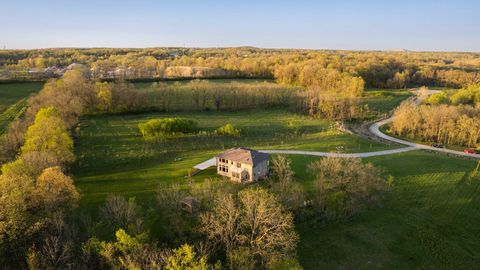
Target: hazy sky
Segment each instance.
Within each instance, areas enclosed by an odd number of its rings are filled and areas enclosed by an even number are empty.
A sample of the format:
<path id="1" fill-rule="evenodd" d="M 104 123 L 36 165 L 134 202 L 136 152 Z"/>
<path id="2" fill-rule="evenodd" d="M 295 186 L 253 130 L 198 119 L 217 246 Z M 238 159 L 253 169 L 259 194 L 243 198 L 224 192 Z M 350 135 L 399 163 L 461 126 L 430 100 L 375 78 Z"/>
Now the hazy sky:
<path id="1" fill-rule="evenodd" d="M 454 0 L 449 1 L 437 0 L 366 0 L 310 1 L 304 0 L 278 1 L 256 0 L 220 1 L 198 0 L 187 1 L 107 0 L 62 0 L 0 0 L 0 47 L 15 48 L 76 47 L 152 47 L 173 46 L 204 47 L 249 46 L 276 48 L 353 49 L 363 50 L 403 48 L 413 50 L 459 51 L 480 51 L 480 1 Z"/>

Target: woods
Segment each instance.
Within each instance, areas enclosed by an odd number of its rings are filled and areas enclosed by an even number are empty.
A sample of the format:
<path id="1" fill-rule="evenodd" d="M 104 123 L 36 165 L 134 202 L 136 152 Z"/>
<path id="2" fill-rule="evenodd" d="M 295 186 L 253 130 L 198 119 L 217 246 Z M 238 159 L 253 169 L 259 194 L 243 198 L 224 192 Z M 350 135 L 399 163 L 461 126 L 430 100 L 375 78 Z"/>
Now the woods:
<path id="1" fill-rule="evenodd" d="M 121 49 L 104 48 L 100 49 L 57 49 L 4 51 L 0 52 L 0 79 L 9 80 L 44 80 L 48 78 L 61 76 L 71 64 L 84 64 L 92 79 L 101 80 L 156 80 L 178 78 L 256 78 L 275 79 L 281 83 L 292 85 L 308 85 L 310 69 L 326 69 L 348 74 L 355 77 L 361 77 L 365 82 L 365 87 L 384 88 L 400 88 L 425 85 L 432 86 L 463 87 L 480 82 L 480 64 L 476 53 L 436 52 L 342 51 L 326 50 L 300 50 L 262 49 L 251 47 L 239 47 L 237 48 L 167 48 Z"/>
<path id="2" fill-rule="evenodd" d="M 472 147 L 476 147 L 480 140 L 480 111 L 478 107 L 477 108 L 467 105 L 460 105 L 456 106 L 443 104 L 430 106 L 426 105 L 416 106 L 413 104 L 406 102 L 400 105 L 395 111 L 393 117 L 393 121 L 390 127 L 391 132 L 398 135 L 407 137 L 411 139 L 420 138 L 427 141 L 431 141 L 448 145 L 456 145 Z"/>

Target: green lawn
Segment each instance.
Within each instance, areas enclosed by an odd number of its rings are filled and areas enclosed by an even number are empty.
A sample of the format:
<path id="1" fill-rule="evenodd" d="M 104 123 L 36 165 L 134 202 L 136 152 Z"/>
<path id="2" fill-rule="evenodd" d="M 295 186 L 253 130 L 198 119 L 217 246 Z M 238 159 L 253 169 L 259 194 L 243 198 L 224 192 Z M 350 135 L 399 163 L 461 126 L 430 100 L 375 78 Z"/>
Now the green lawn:
<path id="1" fill-rule="evenodd" d="M 245 146 L 260 149 L 300 149 L 316 151 L 335 151 L 337 146 L 343 146 L 347 152 L 359 152 L 383 150 L 389 147 L 351 135 L 341 133 L 331 128 L 329 122 L 280 110 L 261 110 L 257 111 L 227 112 L 170 113 L 90 116 L 82 120 L 75 135 L 75 148 L 77 160 L 73 167 L 76 183 L 83 195 L 82 203 L 86 205 L 95 205 L 101 202 L 107 194 L 118 193 L 128 196 L 136 196 L 139 200 L 151 198 L 159 183 L 185 183 L 184 177 L 191 167 L 212 157 L 225 149 L 237 146 Z M 138 123 L 153 118 L 171 117 L 174 116 L 186 117 L 196 120 L 202 130 L 211 131 L 227 123 L 232 123 L 243 131 L 243 137 L 231 137 L 198 135 L 172 139 L 164 143 L 153 143 L 144 141 L 138 131 Z"/>
<path id="2" fill-rule="evenodd" d="M 298 253 L 301 264 L 307 269 L 477 269 L 480 265 L 480 225 L 480 177 L 468 179 L 469 172 L 475 167 L 475 162 L 423 152 L 416 151 L 407 153 L 364 159 L 385 169 L 386 173 L 394 175 L 396 179 L 394 186 L 381 206 L 365 211 L 348 221 L 315 226 L 304 223 L 298 224 L 297 228 L 301 237 Z M 305 184 L 308 190 L 312 183 L 306 171 L 306 165 L 317 158 L 292 156 L 298 180 Z"/>

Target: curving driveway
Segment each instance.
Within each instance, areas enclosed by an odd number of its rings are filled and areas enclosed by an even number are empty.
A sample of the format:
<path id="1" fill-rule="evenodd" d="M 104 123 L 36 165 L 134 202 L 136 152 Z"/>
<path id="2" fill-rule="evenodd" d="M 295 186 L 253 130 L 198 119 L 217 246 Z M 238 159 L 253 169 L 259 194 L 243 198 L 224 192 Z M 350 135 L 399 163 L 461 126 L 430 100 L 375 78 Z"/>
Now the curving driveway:
<path id="1" fill-rule="evenodd" d="M 324 157 L 352 158 L 362 158 L 376 156 L 387 155 L 406 152 L 409 151 L 416 150 L 416 147 L 405 147 L 403 148 L 371 152 L 357 153 L 346 153 L 324 152 L 311 151 L 293 150 L 257 150 L 260 152 L 271 154 L 291 154 L 304 155 Z M 216 165 L 215 157 L 194 166 L 195 169 L 203 170 Z"/>
<path id="2" fill-rule="evenodd" d="M 459 151 L 443 148 L 436 148 L 431 146 L 415 143 L 392 137 L 381 132 L 380 127 L 393 121 L 392 117 L 374 123 L 369 127 L 369 131 L 376 136 L 397 143 L 408 146 L 407 147 L 396 149 L 371 152 L 357 153 L 345 153 L 323 152 L 312 151 L 292 150 L 258 150 L 261 152 L 272 154 L 291 154 L 306 155 L 324 157 L 353 158 L 361 158 L 401 153 L 416 150 L 427 150 L 446 153 L 461 156 L 480 159 L 480 155 L 470 154 Z M 441 92 L 437 90 L 418 90 L 413 91 L 417 96 L 410 101 L 417 105 L 431 94 Z M 203 170 L 216 165 L 215 157 L 194 166 L 195 169 Z"/>
<path id="3" fill-rule="evenodd" d="M 462 156 L 480 159 L 480 155 L 470 154 L 460 151 L 453 150 L 444 148 L 436 148 L 431 146 L 415 143 L 400 139 L 392 137 L 381 132 L 379 128 L 383 125 L 387 124 L 393 121 L 392 117 L 387 119 L 376 122 L 369 127 L 369 131 L 373 134 L 379 137 L 390 141 L 409 146 L 408 148 L 412 148 L 412 150 L 428 150 L 440 152 Z M 403 149 L 405 148 L 400 148 Z"/>

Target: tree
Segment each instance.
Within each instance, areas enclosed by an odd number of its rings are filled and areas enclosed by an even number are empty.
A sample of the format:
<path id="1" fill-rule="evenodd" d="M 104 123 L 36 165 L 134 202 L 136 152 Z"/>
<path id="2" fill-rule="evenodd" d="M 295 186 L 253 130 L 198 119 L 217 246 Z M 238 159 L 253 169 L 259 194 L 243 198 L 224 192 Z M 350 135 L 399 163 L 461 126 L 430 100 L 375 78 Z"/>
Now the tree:
<path id="1" fill-rule="evenodd" d="M 35 118 L 35 122 L 27 130 L 25 138 L 25 143 L 21 149 L 21 154 L 24 155 L 33 152 L 48 154 L 57 161 L 57 164 L 64 164 L 73 161 L 74 157 L 73 152 L 73 141 L 69 134 L 63 121 L 57 109 L 53 107 L 47 107 L 39 110 Z"/>
<path id="2" fill-rule="evenodd" d="M 46 168 L 36 179 L 29 175 L 12 171 L 8 172 L 0 176 L 0 223 L 0 243 L 2 258 L 12 261 L 21 261 L 17 256 L 24 256 L 33 241 L 33 237 L 50 226 L 57 216 L 61 216 L 76 206 L 79 197 L 72 180 L 68 177 L 64 175 L 58 167 Z"/>
<path id="3" fill-rule="evenodd" d="M 185 244 L 180 247 L 172 251 L 172 255 L 168 259 L 165 268 L 167 270 L 202 270 L 213 269 L 213 267 L 209 266 L 205 257 L 201 256 L 197 256 L 192 246 Z"/>
<path id="4" fill-rule="evenodd" d="M 201 231 L 206 235 L 209 240 L 217 243 L 225 248 L 227 255 L 242 247 L 247 248 L 255 260 L 255 265 L 264 266 L 272 259 L 282 257 L 288 257 L 294 254 L 298 237 L 294 230 L 293 217 L 290 213 L 286 212 L 275 196 L 264 189 L 258 188 L 251 188 L 240 191 L 237 196 L 229 195 L 220 195 L 215 202 L 212 211 L 201 216 Z"/>
<path id="5" fill-rule="evenodd" d="M 34 206 L 39 207 L 47 212 L 54 212 L 62 209 L 66 210 L 76 207 L 79 198 L 79 194 L 75 187 L 72 179 L 64 174 L 59 167 L 52 167 L 44 170 L 37 180 L 33 194 L 32 202 Z"/>
<path id="6" fill-rule="evenodd" d="M 379 200 L 382 195 L 382 191 L 387 189 L 386 181 L 381 177 L 381 170 L 375 167 L 371 163 L 363 164 L 360 159 L 348 158 L 338 158 L 329 157 L 313 162 L 307 166 L 315 180 L 315 204 L 320 214 L 328 220 L 348 217 L 356 213 L 363 207 Z"/>
<path id="7" fill-rule="evenodd" d="M 113 97 L 112 90 L 113 87 L 110 83 L 106 82 L 100 83 L 102 82 L 98 82 L 95 84 L 95 88 L 98 105 L 97 105 L 100 111 L 109 112 L 111 109 Z"/>
<path id="8" fill-rule="evenodd" d="M 279 201 L 286 209 L 296 212 L 300 209 L 303 204 L 304 200 L 303 187 L 299 184 L 294 182 L 293 175 L 294 177 L 294 173 L 291 167 L 291 160 L 286 157 L 287 156 L 279 155 L 273 158 L 271 168 L 272 166 L 272 179 L 271 188 L 272 192 L 276 194 Z"/>
<path id="9" fill-rule="evenodd" d="M 104 206 L 100 208 L 100 217 L 108 224 L 110 229 L 116 230 L 122 228 L 127 228 L 134 232 L 138 233 L 141 229 L 142 221 L 138 214 L 138 207 L 136 203 L 134 198 L 130 198 L 128 201 L 123 197 L 119 195 L 109 195 L 107 198 Z"/>

